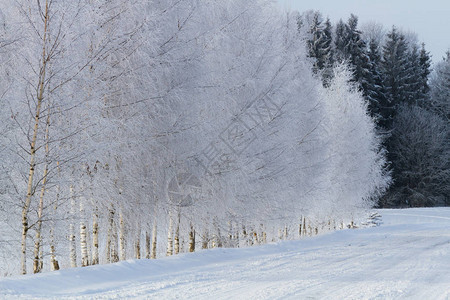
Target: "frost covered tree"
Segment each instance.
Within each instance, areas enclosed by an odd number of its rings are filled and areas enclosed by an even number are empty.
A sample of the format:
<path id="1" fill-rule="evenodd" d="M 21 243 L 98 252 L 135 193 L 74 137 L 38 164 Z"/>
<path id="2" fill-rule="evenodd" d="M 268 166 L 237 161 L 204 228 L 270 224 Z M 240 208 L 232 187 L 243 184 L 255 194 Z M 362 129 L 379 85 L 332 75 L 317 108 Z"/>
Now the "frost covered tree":
<path id="1" fill-rule="evenodd" d="M 328 112 L 325 124 L 327 130 L 329 141 L 327 145 L 329 155 L 328 164 L 328 169 L 325 173 L 332 185 L 332 194 L 335 199 L 332 207 L 345 215 L 358 207 L 370 207 L 374 204 L 374 200 L 385 191 L 390 184 L 390 180 L 386 166 L 385 151 L 381 145 L 381 139 L 377 132 L 376 126 L 367 109 L 367 103 L 357 85 L 352 80 L 352 72 L 344 65 L 338 65 L 335 69 L 333 79 L 329 87 L 323 91 Z"/>
<path id="2" fill-rule="evenodd" d="M 370 206 L 389 181 L 384 169 L 383 152 L 360 92 L 350 80 L 351 74 L 342 67 L 331 73 L 326 84 L 311 71 L 306 42 L 311 35 L 299 28 L 295 14 L 280 14 L 270 1 L 201 2 L 197 1 L 99 1 L 87 3 L 49 0 L 45 2 L 17 2 L 1 6 L 7 26 L 2 44 L 15 35 L 21 37 L 3 48 L 1 77 L 2 101 L 8 101 L 8 109 L 2 111 L 10 120 L 7 133 L 1 140 L 9 163 L 1 162 L 11 183 L 1 195 L 5 200 L 2 209 L 14 225 L 16 236 L 22 238 L 22 273 L 27 272 L 27 258 L 33 257 L 35 271 L 114 262 L 134 257 L 154 258 L 165 253 L 172 255 L 200 247 L 244 246 L 293 237 L 292 230 L 302 224 L 303 232 L 316 233 L 321 223 L 350 221 Z M 321 69 L 331 69 L 331 24 L 317 25 L 316 42 L 325 39 L 320 51 Z"/>
<path id="3" fill-rule="evenodd" d="M 42 269 L 43 221 L 55 218 L 65 218 L 64 205 L 70 197 L 62 196 L 69 193 L 69 177 L 73 170 L 81 167 L 81 157 L 86 158 L 89 143 L 84 143 L 79 139 L 92 121 L 86 113 L 92 105 L 88 102 L 101 93 L 99 77 L 94 78 L 87 76 L 109 52 L 121 42 L 117 37 L 104 35 L 101 42 L 95 48 L 89 38 L 91 33 L 100 28 L 91 23 L 81 25 L 77 20 L 84 18 L 91 21 L 93 6 L 48 0 L 43 2 L 16 2 L 4 8 L 9 35 L 18 37 L 18 42 L 12 50 L 15 57 L 8 62 L 14 84 L 4 95 L 8 102 L 14 129 L 8 134 L 12 142 L 8 150 L 12 161 L 11 176 L 14 181 L 16 188 L 11 196 L 20 198 L 20 193 L 24 194 L 22 200 L 21 223 L 22 231 L 21 238 L 22 274 L 27 272 L 27 241 L 30 237 L 29 229 L 34 228 L 34 272 L 38 272 Z M 58 216 L 54 215 L 58 211 L 62 213 Z M 27 180 L 21 181 L 22 176 Z"/>

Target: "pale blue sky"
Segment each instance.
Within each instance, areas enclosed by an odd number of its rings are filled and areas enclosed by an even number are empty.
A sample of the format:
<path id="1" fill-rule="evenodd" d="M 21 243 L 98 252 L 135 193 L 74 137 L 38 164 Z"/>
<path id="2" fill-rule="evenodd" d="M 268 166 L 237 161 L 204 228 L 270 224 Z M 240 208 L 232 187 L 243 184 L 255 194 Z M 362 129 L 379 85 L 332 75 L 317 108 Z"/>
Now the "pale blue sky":
<path id="1" fill-rule="evenodd" d="M 280 5 L 283 9 L 297 10 L 301 12 L 312 9 L 321 11 L 324 17 L 329 16 L 333 23 L 341 18 L 345 21 L 352 12 L 359 17 L 360 24 L 369 21 L 376 21 L 383 24 L 385 28 L 389 30 L 394 25 L 404 30 L 408 30 L 416 32 L 420 42 L 425 42 L 427 50 L 431 52 L 433 61 L 440 61 L 446 52 L 450 47 L 450 0 L 277 0 Z"/>

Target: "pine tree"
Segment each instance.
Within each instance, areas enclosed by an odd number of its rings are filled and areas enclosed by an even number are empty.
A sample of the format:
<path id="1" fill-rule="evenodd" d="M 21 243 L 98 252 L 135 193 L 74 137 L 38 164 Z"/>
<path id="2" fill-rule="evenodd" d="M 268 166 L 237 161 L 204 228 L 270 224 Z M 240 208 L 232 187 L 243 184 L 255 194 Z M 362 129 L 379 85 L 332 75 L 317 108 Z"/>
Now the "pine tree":
<path id="1" fill-rule="evenodd" d="M 421 48 L 419 55 L 419 63 L 421 70 L 421 79 L 422 93 L 424 101 L 428 100 L 430 96 L 429 94 L 430 92 L 430 88 L 428 84 L 428 79 L 431 72 L 431 60 L 430 53 L 425 49 L 425 45 L 426 44 L 422 43 Z"/>
<path id="2" fill-rule="evenodd" d="M 310 31 L 311 36 L 309 40 L 307 41 L 309 57 L 314 58 L 313 71 L 316 74 L 325 67 L 325 48 L 326 50 L 325 37 L 321 20 L 321 16 L 319 12 L 314 12 L 312 23 L 310 27 Z"/>
<path id="3" fill-rule="evenodd" d="M 362 32 L 357 28 L 358 24 L 358 17 L 352 14 L 345 25 L 341 20 L 336 27 L 336 38 L 335 42 L 336 50 L 336 57 L 338 62 L 347 62 L 353 71 L 352 81 L 359 83 L 364 95 L 367 96 L 368 82 L 369 70 L 369 60 L 366 49 L 366 45 L 361 36 Z"/>
<path id="4" fill-rule="evenodd" d="M 347 38 L 346 52 L 349 54 L 350 62 L 354 70 L 353 75 L 353 81 L 360 83 L 362 90 L 364 95 L 367 96 L 368 82 L 367 82 L 369 63 L 369 59 L 367 55 L 366 48 L 366 44 L 363 40 L 361 36 L 361 31 L 357 27 L 358 23 L 358 19 L 356 15 L 351 14 L 346 27 L 347 33 Z"/>
<path id="5" fill-rule="evenodd" d="M 380 114 L 381 116 L 380 125 L 386 129 L 391 129 L 393 118 L 395 114 L 395 110 L 399 103 L 407 101 L 407 96 L 406 92 L 407 88 L 408 73 L 407 62 L 408 47 L 404 37 L 394 26 L 391 31 L 387 35 L 387 39 L 386 43 L 383 47 L 383 54 L 381 62 L 382 75 L 384 79 L 383 84 L 385 88 L 386 96 L 383 102 L 380 106 Z"/>
<path id="6" fill-rule="evenodd" d="M 349 57 L 348 53 L 346 52 L 347 38 L 347 32 L 345 23 L 344 23 L 341 18 L 337 24 L 336 23 L 335 36 L 334 44 L 335 46 L 335 59 L 336 61 L 341 63 L 348 59 Z"/>
<path id="7" fill-rule="evenodd" d="M 422 93 L 422 72 L 419 60 L 419 56 L 418 49 L 416 45 L 412 45 L 412 47 L 408 54 L 407 58 L 408 56 L 406 67 L 406 71 L 408 75 L 406 82 L 407 83 L 405 92 L 406 98 L 407 103 L 417 105 L 422 102 L 424 97 Z"/>
<path id="8" fill-rule="evenodd" d="M 430 82 L 431 98 L 431 102 L 428 106 L 429 109 L 435 112 L 448 121 L 450 120 L 450 50 L 448 50 L 443 60 L 436 64 L 435 71 L 432 76 Z"/>
<path id="9" fill-rule="evenodd" d="M 325 23 L 325 28 L 323 29 L 324 39 L 324 48 L 323 52 L 324 58 L 324 69 L 322 75 L 323 83 L 326 87 L 332 78 L 332 75 L 333 71 L 332 71 L 334 63 L 334 54 L 332 44 L 333 40 L 332 35 L 332 26 L 329 18 L 328 17 Z"/>
<path id="10" fill-rule="evenodd" d="M 313 72 L 316 74 L 321 74 L 324 86 L 326 86 L 332 76 L 333 61 L 332 40 L 332 25 L 328 17 L 326 21 L 324 25 L 323 25 L 321 20 L 321 16 L 319 12 L 315 12 L 313 16 L 312 21 L 309 32 L 310 34 L 310 38 L 307 42 L 308 50 L 308 56 L 314 59 L 313 68 Z"/>
<path id="11" fill-rule="evenodd" d="M 379 45 L 373 38 L 369 43 L 368 55 L 369 61 L 369 66 L 367 80 L 368 83 L 366 93 L 366 98 L 369 103 L 369 110 L 372 116 L 379 120 L 380 120 L 380 116 L 381 104 L 385 102 L 385 94 L 384 90 L 383 79 L 380 67 L 381 61 L 381 56 L 379 50 Z"/>

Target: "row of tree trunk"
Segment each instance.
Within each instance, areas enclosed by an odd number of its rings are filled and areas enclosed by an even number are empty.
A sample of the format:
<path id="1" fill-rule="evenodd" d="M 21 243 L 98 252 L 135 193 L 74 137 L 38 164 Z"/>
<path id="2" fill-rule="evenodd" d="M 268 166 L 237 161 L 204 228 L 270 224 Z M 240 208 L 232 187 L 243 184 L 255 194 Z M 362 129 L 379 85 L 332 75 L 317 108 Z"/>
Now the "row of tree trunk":
<path id="1" fill-rule="evenodd" d="M 127 233 L 128 224 L 124 215 L 120 210 L 117 217 L 116 210 L 112 207 L 109 211 L 107 217 L 107 229 L 102 233 L 99 224 L 99 215 L 98 208 L 95 209 L 92 216 L 91 229 L 89 229 L 89 223 L 85 216 L 85 211 L 82 201 L 79 206 L 79 217 L 77 213 L 75 197 L 71 198 L 71 218 L 69 226 L 69 255 L 70 267 L 86 266 L 99 264 L 101 250 L 99 246 L 100 234 L 105 234 L 105 263 L 113 263 L 131 258 L 138 259 L 157 259 L 158 229 L 156 219 L 153 223 L 152 228 L 142 230 L 141 226 L 136 226 L 136 232 L 131 234 Z M 343 221 L 338 225 L 333 219 L 318 226 L 313 224 L 307 217 L 301 217 L 298 226 L 298 233 L 294 234 L 292 228 L 286 226 L 277 230 L 279 234 L 269 237 L 262 223 L 257 231 L 254 227 L 240 225 L 233 222 L 229 222 L 226 236 L 221 234 L 220 227 L 215 225 L 209 230 L 205 229 L 200 236 L 200 241 L 196 240 L 197 234 L 193 223 L 189 224 L 186 241 L 181 235 L 180 226 L 180 214 L 176 220 L 169 214 L 167 238 L 166 256 L 176 255 L 183 252 L 195 252 L 197 244 L 203 249 L 225 247 L 244 247 L 265 244 L 272 241 L 292 239 L 316 235 L 320 232 L 341 229 L 345 227 Z M 33 269 L 34 274 L 43 271 L 43 248 L 40 224 L 36 229 L 36 236 Z M 59 262 L 57 258 L 64 259 L 61 255 L 57 255 L 57 247 L 55 243 L 54 228 L 50 228 L 50 240 L 50 270 L 59 270 Z M 131 237 L 134 251 L 133 256 L 126 250 Z M 79 221 L 79 231 L 76 230 L 75 220 Z M 141 238 L 145 240 L 144 249 L 141 248 Z M 79 253 L 81 259 L 76 259 Z M 346 227 L 353 226 L 353 222 Z"/>

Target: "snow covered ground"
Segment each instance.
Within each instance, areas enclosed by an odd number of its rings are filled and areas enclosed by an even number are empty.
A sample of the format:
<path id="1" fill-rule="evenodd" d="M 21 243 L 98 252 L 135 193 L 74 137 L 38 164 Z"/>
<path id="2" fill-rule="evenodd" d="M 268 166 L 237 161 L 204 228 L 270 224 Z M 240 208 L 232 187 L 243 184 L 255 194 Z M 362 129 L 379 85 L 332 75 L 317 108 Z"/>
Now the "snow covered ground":
<path id="1" fill-rule="evenodd" d="M 343 230 L 316 237 L 242 249 L 215 249 L 154 260 L 131 260 L 109 265 L 64 270 L 36 275 L 20 276 L 0 279 L 0 299 L 62 299 L 66 298 L 87 299 L 288 299 L 450 299 L 450 208 L 428 208 L 430 209 L 378 210 L 383 217 L 383 224 L 377 227 L 354 230 Z"/>

